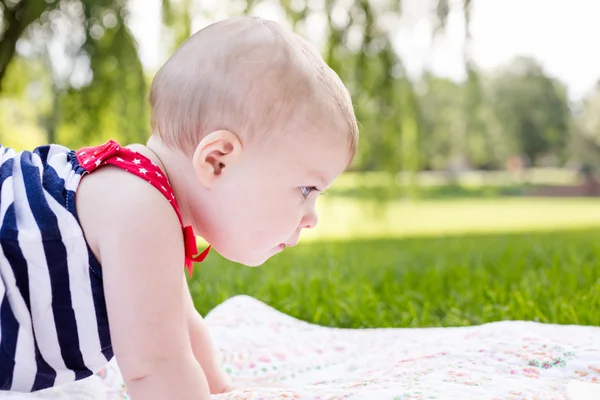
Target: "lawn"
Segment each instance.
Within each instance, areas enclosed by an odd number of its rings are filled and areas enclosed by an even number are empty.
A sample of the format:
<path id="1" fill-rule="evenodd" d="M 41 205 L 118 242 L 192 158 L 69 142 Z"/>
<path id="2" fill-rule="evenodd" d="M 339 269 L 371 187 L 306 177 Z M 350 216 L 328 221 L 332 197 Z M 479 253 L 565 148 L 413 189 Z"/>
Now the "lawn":
<path id="1" fill-rule="evenodd" d="M 197 308 L 204 313 L 228 297 L 238 294 L 248 294 L 268 303 L 278 309 L 304 320 L 330 326 L 347 327 L 404 327 L 463 326 L 501 320 L 531 320 L 554 323 L 600 325 L 600 240 L 600 229 L 556 233 L 482 235 L 439 238 L 371 239 L 352 241 L 313 242 L 288 250 L 270 260 L 260 268 L 248 268 L 230 263 L 212 253 L 204 264 L 199 265 L 191 285 Z"/>
<path id="2" fill-rule="evenodd" d="M 190 285 L 197 307 L 203 314 L 224 300 L 237 294 L 251 295 L 294 317 L 323 325 L 342 327 L 406 327 L 465 326 L 501 320 L 528 320 L 565 324 L 600 325 L 600 201 L 593 199 L 559 199 L 525 198 L 511 195 L 446 197 L 432 196 L 416 203 L 390 198 L 380 201 L 349 195 L 335 189 L 320 201 L 321 225 L 296 247 L 276 256 L 259 268 L 248 268 L 228 262 L 213 252 L 203 264 L 197 265 L 195 276 Z"/>
<path id="3" fill-rule="evenodd" d="M 347 239 L 383 237 L 404 237 L 449 235 L 479 233 L 507 233 L 523 231 L 542 231 L 600 227 L 600 199 L 499 197 L 489 198 L 465 198 L 427 199 L 416 203 L 400 199 L 383 201 L 364 200 L 325 195 L 319 204 L 320 217 L 319 226 L 303 235 L 305 240 Z"/>
<path id="4" fill-rule="evenodd" d="M 390 174 L 381 173 L 343 174 L 319 201 L 318 208 L 321 217 L 318 228 L 305 234 L 304 240 L 348 239 L 382 237 L 404 237 L 478 233 L 506 233 L 524 231 L 542 231 L 600 227 L 600 199 L 590 198 L 547 198 L 522 196 L 528 189 L 542 185 L 564 185 L 577 183 L 571 172 L 562 170 L 541 169 L 528 172 L 528 183 L 518 183 L 504 172 L 489 172 L 490 177 L 481 172 L 461 175 L 457 183 L 449 183 L 439 180 L 439 176 L 432 173 L 420 174 L 421 187 L 418 201 L 407 199 L 408 189 Z"/>

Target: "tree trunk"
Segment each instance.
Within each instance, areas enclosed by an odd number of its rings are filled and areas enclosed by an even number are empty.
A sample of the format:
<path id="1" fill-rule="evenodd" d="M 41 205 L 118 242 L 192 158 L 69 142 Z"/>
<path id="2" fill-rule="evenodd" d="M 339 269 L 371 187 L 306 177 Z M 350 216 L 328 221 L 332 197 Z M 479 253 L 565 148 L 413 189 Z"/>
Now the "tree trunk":
<path id="1" fill-rule="evenodd" d="M 47 127 L 47 143 L 52 144 L 56 143 L 56 132 L 60 117 L 59 112 L 60 114 L 59 103 L 59 98 L 62 92 L 53 84 L 52 97 L 52 108 L 48 126 Z"/>
<path id="2" fill-rule="evenodd" d="M 6 29 L 0 41 L 0 93 L 2 89 L 2 81 L 5 75 L 8 66 L 15 54 L 16 46 L 17 41 L 28 26 L 34 21 L 39 18 L 46 7 L 46 2 L 38 0 L 20 0 L 14 7 L 10 8 L 5 5 L 3 13 L 4 13 L 3 23 Z"/>

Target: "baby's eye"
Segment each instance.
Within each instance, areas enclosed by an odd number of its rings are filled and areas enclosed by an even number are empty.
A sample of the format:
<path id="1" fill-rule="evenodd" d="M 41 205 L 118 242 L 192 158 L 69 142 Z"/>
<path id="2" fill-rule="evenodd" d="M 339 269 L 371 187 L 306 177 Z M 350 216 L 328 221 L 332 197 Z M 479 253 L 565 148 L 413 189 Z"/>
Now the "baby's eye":
<path id="1" fill-rule="evenodd" d="M 303 197 L 306 198 L 309 196 L 312 191 L 317 191 L 319 190 L 315 187 L 306 187 L 302 186 L 304 187 L 300 187 Z"/>

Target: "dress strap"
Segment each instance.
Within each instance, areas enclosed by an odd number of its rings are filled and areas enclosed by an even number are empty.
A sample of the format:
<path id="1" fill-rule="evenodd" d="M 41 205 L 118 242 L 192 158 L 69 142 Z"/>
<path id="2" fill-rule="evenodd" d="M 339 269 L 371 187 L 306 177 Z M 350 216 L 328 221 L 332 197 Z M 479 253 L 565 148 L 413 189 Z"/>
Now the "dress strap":
<path id="1" fill-rule="evenodd" d="M 209 246 L 199 254 L 196 242 L 196 237 L 191 226 L 184 226 L 179 207 L 171 186 L 167 178 L 156 164 L 142 154 L 121 146 L 113 140 L 111 140 L 102 145 L 94 147 L 85 147 L 75 152 L 77 159 L 81 167 L 84 168 L 87 174 L 91 173 L 105 165 L 111 165 L 124 170 L 145 180 L 161 192 L 170 203 L 174 209 L 178 217 L 183 232 L 185 251 L 185 265 L 191 277 L 193 272 L 193 262 L 203 262 L 209 252 L 211 247 Z"/>

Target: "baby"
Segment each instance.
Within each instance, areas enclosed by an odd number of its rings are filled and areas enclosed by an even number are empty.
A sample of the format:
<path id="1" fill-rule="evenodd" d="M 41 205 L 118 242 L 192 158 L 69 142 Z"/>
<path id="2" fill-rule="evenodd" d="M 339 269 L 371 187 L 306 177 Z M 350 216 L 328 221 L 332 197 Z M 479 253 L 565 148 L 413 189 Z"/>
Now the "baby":
<path id="1" fill-rule="evenodd" d="M 31 392 L 88 377 L 116 356 L 132 399 L 208 399 L 211 394 L 232 390 L 232 382 L 221 368 L 204 322 L 194 307 L 182 266 L 192 272 L 192 263 L 202 261 L 211 247 L 229 260 L 255 267 L 298 241 L 302 229 L 317 225 L 316 198 L 350 165 L 356 151 L 358 130 L 350 98 L 342 82 L 307 42 L 272 22 L 246 16 L 211 24 L 188 39 L 158 72 L 151 87 L 152 133 L 147 144 L 123 147 L 111 140 L 101 146 L 72 150 L 53 144 L 20 153 L 0 147 L 0 390 Z M 195 235 L 202 236 L 211 246 L 197 256 Z"/>

